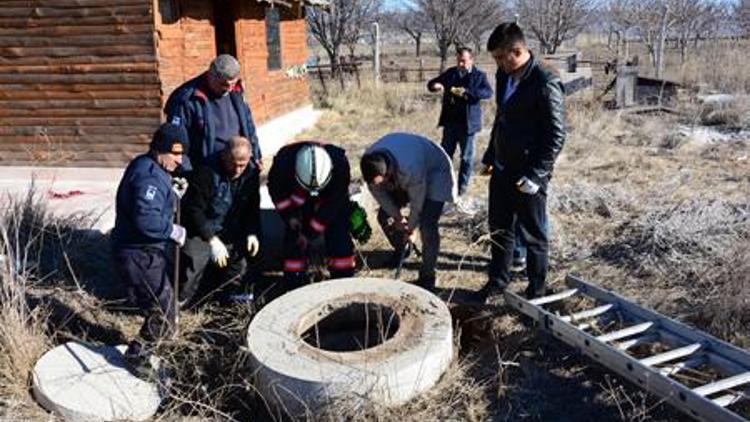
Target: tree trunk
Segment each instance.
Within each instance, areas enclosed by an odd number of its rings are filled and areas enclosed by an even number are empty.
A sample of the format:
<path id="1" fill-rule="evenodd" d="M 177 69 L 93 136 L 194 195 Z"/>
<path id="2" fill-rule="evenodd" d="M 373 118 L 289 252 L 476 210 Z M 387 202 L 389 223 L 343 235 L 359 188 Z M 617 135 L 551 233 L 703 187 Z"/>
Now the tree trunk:
<path id="1" fill-rule="evenodd" d="M 657 80 L 658 79 L 662 78 L 664 64 L 663 61 L 663 55 L 665 46 L 665 42 L 667 33 L 667 16 L 669 12 L 669 8 L 666 6 L 664 6 L 662 13 L 657 44 L 656 49 L 657 49 L 656 56 L 656 67 L 655 71 Z"/>
<path id="2" fill-rule="evenodd" d="M 421 55 L 421 40 L 422 36 L 420 33 L 420 35 L 413 38 L 415 38 L 416 48 L 415 46 L 416 52 L 415 50 L 416 57 L 420 57 Z"/>
<path id="3" fill-rule="evenodd" d="M 445 69 L 448 57 L 448 52 L 450 45 L 450 43 L 445 41 L 441 42 L 439 41 L 440 66 L 440 73 L 442 73 Z"/>

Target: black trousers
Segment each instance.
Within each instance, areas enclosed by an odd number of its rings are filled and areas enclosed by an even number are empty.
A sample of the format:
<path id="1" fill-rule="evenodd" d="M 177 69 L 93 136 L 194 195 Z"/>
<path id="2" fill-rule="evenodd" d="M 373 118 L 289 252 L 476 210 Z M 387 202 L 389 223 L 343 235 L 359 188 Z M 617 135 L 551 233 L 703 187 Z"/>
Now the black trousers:
<path id="1" fill-rule="evenodd" d="M 167 337 L 173 332 L 174 313 L 173 290 L 167 270 L 167 259 L 164 251 L 158 248 L 144 247 L 140 248 L 122 248 L 113 250 L 113 256 L 116 269 L 122 280 L 126 284 L 130 300 L 132 304 L 139 307 L 145 318 L 139 334 L 144 341 L 151 342 Z"/>
<path id="2" fill-rule="evenodd" d="M 241 245 L 236 245 L 232 243 L 225 243 L 229 253 L 228 265 L 222 269 L 211 263 L 211 245 L 198 236 L 187 238 L 185 245 L 181 249 L 181 278 L 182 284 L 179 294 L 179 300 L 189 306 L 202 300 L 208 295 L 220 300 L 226 299 L 233 289 L 241 285 L 248 266 L 247 255 Z"/>
<path id="3" fill-rule="evenodd" d="M 331 279 L 353 277 L 355 268 L 354 251 L 354 245 L 349 233 L 350 217 L 350 212 L 348 207 L 329 223 L 322 235 L 324 243 L 322 251 L 312 250 L 313 245 L 308 245 L 307 250 L 302 250 L 297 243 L 300 233 L 288 229 L 285 231 L 284 242 L 284 273 L 289 283 L 296 287 L 301 284 L 305 284 L 309 281 L 307 275 L 308 261 L 315 258 L 313 254 L 324 252 Z M 305 226 L 309 226 L 310 216 L 302 215 L 302 222 Z M 311 232 L 306 232 L 309 241 L 315 236 Z"/>
<path id="4" fill-rule="evenodd" d="M 527 275 L 529 282 L 526 292 L 528 298 L 540 296 L 544 294 L 548 264 L 549 246 L 546 207 L 546 191 L 541 190 L 533 195 L 522 193 L 516 187 L 517 178 L 495 172 L 491 177 L 489 191 L 489 212 L 488 219 L 492 244 L 491 249 L 492 258 L 489 268 L 489 282 L 498 285 L 502 290 L 510 283 L 510 267 L 512 262 L 516 223 L 522 232 L 527 248 Z"/>

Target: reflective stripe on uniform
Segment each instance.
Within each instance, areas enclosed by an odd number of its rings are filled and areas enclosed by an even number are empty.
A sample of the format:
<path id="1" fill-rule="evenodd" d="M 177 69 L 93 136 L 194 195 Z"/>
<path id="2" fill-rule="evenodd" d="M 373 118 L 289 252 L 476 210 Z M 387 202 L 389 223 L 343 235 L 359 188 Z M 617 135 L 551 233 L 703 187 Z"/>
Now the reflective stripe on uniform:
<path id="1" fill-rule="evenodd" d="M 288 198 L 289 199 L 282 200 L 275 204 L 276 209 L 280 211 L 282 211 L 288 208 L 292 205 L 292 200 Z"/>
<path id="2" fill-rule="evenodd" d="M 322 223 L 318 220 L 315 218 L 311 218 L 310 223 L 311 228 L 315 230 L 316 232 L 321 233 L 326 230 L 326 225 Z"/>
<path id="3" fill-rule="evenodd" d="M 355 268 L 355 261 L 354 256 L 349 256 L 347 257 L 334 257 L 328 258 L 328 267 L 332 269 L 340 270 L 347 269 L 351 269 Z"/>
<path id="4" fill-rule="evenodd" d="M 284 272 L 295 272 L 304 271 L 306 268 L 306 263 L 304 259 L 285 259 L 284 262 Z"/>

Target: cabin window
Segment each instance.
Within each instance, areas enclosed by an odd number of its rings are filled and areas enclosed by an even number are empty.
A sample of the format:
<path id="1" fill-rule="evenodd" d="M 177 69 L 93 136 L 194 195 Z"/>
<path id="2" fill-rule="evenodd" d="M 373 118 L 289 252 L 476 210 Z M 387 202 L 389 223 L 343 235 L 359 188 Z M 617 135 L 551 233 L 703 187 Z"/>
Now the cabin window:
<path id="1" fill-rule="evenodd" d="M 179 15 L 176 2 L 175 0 L 159 0 L 159 11 L 163 24 L 172 24 L 177 22 L 179 18 Z"/>
<path id="2" fill-rule="evenodd" d="M 282 66 L 281 54 L 280 19 L 279 9 L 275 7 L 266 8 L 265 20 L 267 53 L 267 66 L 268 70 L 279 70 Z"/>

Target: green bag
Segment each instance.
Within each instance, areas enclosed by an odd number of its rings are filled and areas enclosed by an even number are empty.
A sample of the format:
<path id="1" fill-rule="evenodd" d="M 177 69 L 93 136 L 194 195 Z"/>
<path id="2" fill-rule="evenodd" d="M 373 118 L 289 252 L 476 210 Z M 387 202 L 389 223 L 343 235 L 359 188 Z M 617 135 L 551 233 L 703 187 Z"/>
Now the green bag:
<path id="1" fill-rule="evenodd" d="M 350 217 L 350 226 L 349 231 L 353 239 L 357 240 L 361 244 L 365 244 L 370 238 L 372 234 L 372 230 L 367 219 L 367 212 L 356 202 L 352 201 L 350 204 L 352 209 Z"/>

